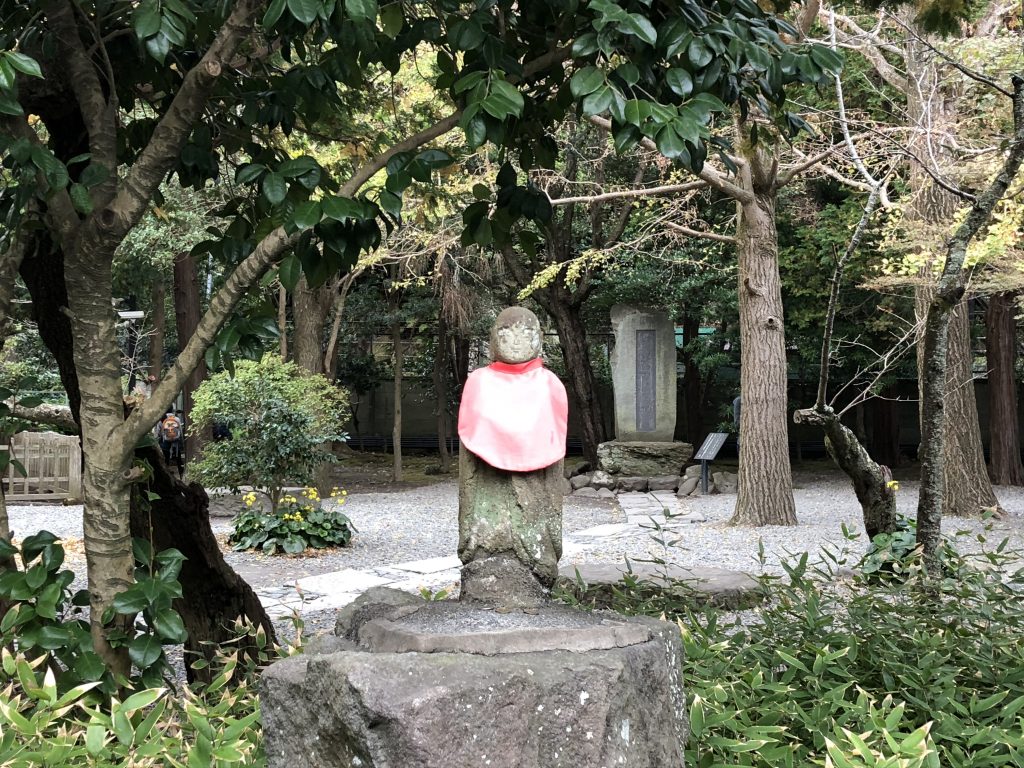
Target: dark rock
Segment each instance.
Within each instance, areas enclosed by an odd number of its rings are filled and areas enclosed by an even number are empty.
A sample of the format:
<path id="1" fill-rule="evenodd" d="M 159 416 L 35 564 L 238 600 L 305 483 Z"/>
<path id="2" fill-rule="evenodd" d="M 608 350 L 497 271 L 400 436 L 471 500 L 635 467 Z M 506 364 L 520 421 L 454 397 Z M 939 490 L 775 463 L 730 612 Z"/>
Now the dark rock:
<path id="1" fill-rule="evenodd" d="M 698 488 L 700 481 L 700 477 L 689 477 L 681 480 L 677 493 L 677 497 L 683 497 L 691 494 Z"/>
<path id="2" fill-rule="evenodd" d="M 646 492 L 648 489 L 648 477 L 619 477 L 616 487 L 619 492 Z"/>
<path id="3" fill-rule="evenodd" d="M 564 465 L 564 476 L 569 479 L 582 474 L 588 473 L 592 470 L 590 463 L 585 461 L 577 461 L 572 463 L 566 462 Z"/>
<path id="4" fill-rule="evenodd" d="M 383 586 L 373 587 L 362 594 L 353 602 L 343 607 L 337 614 L 334 633 L 338 637 L 353 641 L 357 640 L 360 627 L 367 622 L 379 618 L 392 618 L 415 610 L 424 604 L 424 600 L 419 596 L 400 590 Z"/>
<path id="5" fill-rule="evenodd" d="M 591 475 L 587 473 L 574 476 L 570 479 L 570 486 L 574 491 L 589 485 L 591 480 Z"/>
<path id="6" fill-rule="evenodd" d="M 566 565 L 561 568 L 557 588 L 564 589 L 599 607 L 606 607 L 611 604 L 613 588 L 621 584 L 625 573 L 632 572 L 637 580 L 647 582 L 664 589 L 674 591 L 682 598 L 691 600 L 693 605 L 711 605 L 732 610 L 748 608 L 759 603 L 764 597 L 758 580 L 748 574 L 717 567 L 686 567 L 673 564 L 659 565 L 654 563 L 632 562 L 632 568 L 624 564 L 606 564 L 588 563 L 577 565 Z M 584 591 L 579 588 L 577 574 L 585 584 Z"/>
<path id="7" fill-rule="evenodd" d="M 590 487 L 583 487 L 574 491 L 572 495 L 575 497 L 585 497 L 596 498 L 600 496 L 600 490 Z M 600 489 L 605 490 L 607 489 Z"/>
<path id="8" fill-rule="evenodd" d="M 605 500 L 614 500 L 616 496 L 615 492 L 608 488 L 601 488 L 597 490 L 597 494 L 598 498 Z"/>
<path id="9" fill-rule="evenodd" d="M 600 625 L 632 626 L 635 642 L 587 652 L 551 650 L 485 655 L 477 653 L 409 653 L 347 652 L 323 656 L 295 656 L 272 665 L 261 676 L 260 695 L 268 768 L 441 768 L 476 765 L 499 768 L 592 768 L 628 765 L 637 768 L 664 768 L 682 765 L 682 750 L 686 737 L 686 702 L 681 679 L 682 648 L 677 627 L 662 622 L 594 613 L 587 620 Z"/>
<path id="10" fill-rule="evenodd" d="M 646 441 L 624 442 L 614 440 L 598 445 L 599 469 L 612 474 L 630 476 L 659 476 L 673 474 L 677 475 L 693 453 L 692 444 L 680 442 L 650 442 Z"/>
<path id="11" fill-rule="evenodd" d="M 738 475 L 735 473 L 724 471 L 712 473 L 715 486 L 718 492 L 724 494 L 736 494 L 738 485 Z"/>
<path id="12" fill-rule="evenodd" d="M 503 553 L 487 557 L 475 559 L 465 564 L 462 570 L 460 600 L 510 607 L 532 607 L 542 605 L 547 599 L 550 591 L 536 578 L 536 573 L 511 554 Z M 561 551 L 561 542 L 559 542 L 556 563 Z"/>
<path id="13" fill-rule="evenodd" d="M 678 475 L 666 475 L 662 476 L 656 476 L 648 478 L 648 490 L 653 491 L 668 490 L 675 491 L 678 487 L 680 479 Z"/>
<path id="14" fill-rule="evenodd" d="M 695 464 L 689 466 L 685 468 L 683 475 L 686 479 L 695 477 L 699 478 L 701 474 L 701 464 Z"/>
<path id="15" fill-rule="evenodd" d="M 591 474 L 590 485 L 593 488 L 600 489 L 604 488 L 613 490 L 617 482 L 606 472 L 599 470 Z"/>

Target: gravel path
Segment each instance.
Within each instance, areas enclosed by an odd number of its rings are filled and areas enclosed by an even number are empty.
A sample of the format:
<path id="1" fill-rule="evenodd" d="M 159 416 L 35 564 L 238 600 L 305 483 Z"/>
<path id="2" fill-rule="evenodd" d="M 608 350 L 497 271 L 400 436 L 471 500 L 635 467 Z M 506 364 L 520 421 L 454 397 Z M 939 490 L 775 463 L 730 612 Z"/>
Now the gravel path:
<path id="1" fill-rule="evenodd" d="M 754 573 L 781 572 L 780 561 L 793 553 L 818 553 L 823 546 L 849 551 L 851 565 L 866 547 L 859 505 L 845 477 L 837 472 L 797 473 L 795 495 L 799 525 L 792 527 L 737 528 L 726 525 L 735 504 L 735 496 L 712 496 L 683 499 L 682 510 L 701 512 L 708 521 L 657 531 L 654 524 L 609 537 L 580 537 L 572 534 L 597 526 L 626 522 L 617 503 L 567 497 L 564 509 L 564 528 L 568 544 L 563 563 L 620 562 L 624 556 L 636 560 L 659 558 L 686 566 L 717 566 Z M 445 482 L 436 485 L 394 492 L 351 494 L 343 509 L 358 530 L 350 547 L 306 557 L 270 557 L 252 553 L 227 552 L 227 559 L 255 588 L 276 587 L 298 577 L 349 569 L 364 569 L 454 554 L 457 546 L 457 483 Z M 962 530 L 978 535 L 990 524 L 987 540 L 992 547 L 1006 536 L 1012 549 L 1024 549 L 1024 488 L 997 488 L 997 495 L 1009 516 L 991 523 L 954 517 L 944 520 L 943 531 L 950 535 Z M 63 538 L 81 539 L 81 506 L 11 506 L 9 512 L 12 527 L 18 537 L 46 528 Z M 917 483 L 902 481 L 897 505 L 904 514 L 913 514 L 917 498 Z M 334 611 L 305 617 L 307 630 L 318 631 L 332 626 Z M 68 563 L 80 577 L 84 576 L 84 560 L 72 545 Z M 214 533 L 227 535 L 231 527 L 229 518 L 213 518 Z M 957 546 L 964 552 L 981 547 L 974 538 Z M 860 539 L 848 542 L 842 534 L 843 525 Z M 764 566 L 759 562 L 758 544 L 764 544 Z"/>

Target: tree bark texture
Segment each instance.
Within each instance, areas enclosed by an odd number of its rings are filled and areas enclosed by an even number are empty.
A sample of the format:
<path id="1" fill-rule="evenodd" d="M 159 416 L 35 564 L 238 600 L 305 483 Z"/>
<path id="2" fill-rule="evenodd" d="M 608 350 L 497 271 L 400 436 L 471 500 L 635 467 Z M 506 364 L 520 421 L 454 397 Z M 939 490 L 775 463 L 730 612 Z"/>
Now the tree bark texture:
<path id="1" fill-rule="evenodd" d="M 990 295 L 986 312 L 986 355 L 988 368 L 989 430 L 990 449 L 989 472 L 993 483 L 1000 485 L 1024 485 L 1024 467 L 1021 460 L 1020 426 L 1018 410 L 1018 385 L 1015 375 L 1017 340 L 1015 293 L 1005 292 Z"/>
<path id="2" fill-rule="evenodd" d="M 899 405 L 896 388 L 890 385 L 882 390 L 881 396 L 871 400 L 871 423 L 872 423 L 870 452 L 873 459 L 880 464 L 893 468 L 899 466 L 901 459 L 899 438 L 900 434 Z"/>
<path id="3" fill-rule="evenodd" d="M 557 301 L 541 301 L 542 305 L 552 318 L 557 331 L 567 377 L 567 389 L 575 406 L 581 427 L 584 459 L 594 467 L 598 466 L 597 449 L 599 444 L 606 441 L 606 434 L 602 408 L 598 396 L 597 384 L 591 361 L 585 326 L 581 314 L 580 307 Z M 542 289 L 539 293 L 551 289 Z"/>
<path id="4" fill-rule="evenodd" d="M 153 328 L 149 339 L 148 362 L 148 374 L 158 380 L 163 367 L 164 346 L 166 331 L 166 314 L 165 310 L 166 290 L 163 280 L 159 278 L 154 281 L 151 295 Z"/>
<path id="5" fill-rule="evenodd" d="M 689 347 L 699 339 L 700 316 L 688 312 L 683 318 L 683 329 L 685 346 L 683 351 L 684 373 L 684 399 L 683 408 L 685 423 L 685 440 L 695 446 L 700 446 L 708 433 L 704 423 L 704 407 L 705 383 L 694 355 Z"/>
<path id="6" fill-rule="evenodd" d="M 1013 88 L 1012 99 L 1014 133 L 1002 166 L 991 182 L 973 201 L 966 217 L 948 241 L 942 271 L 934 296 L 928 307 L 923 338 L 924 376 L 922 380 L 922 467 L 917 519 L 917 541 L 923 550 L 925 561 L 930 570 L 937 572 L 944 490 L 944 432 L 946 425 L 945 405 L 947 377 L 947 359 L 950 331 L 950 318 L 965 292 L 964 265 L 970 243 L 988 222 L 997 203 L 1004 197 L 1024 162 L 1024 75 L 1014 74 L 1011 79 Z M 973 477 L 974 482 L 988 484 L 988 476 Z"/>
<path id="7" fill-rule="evenodd" d="M 189 252 L 182 252 L 176 256 L 173 269 L 175 313 L 179 350 L 183 349 L 196 332 L 202 315 L 200 288 L 195 260 Z M 187 378 L 182 389 L 182 409 L 187 425 L 191 424 L 194 392 L 207 377 L 206 361 L 202 358 Z M 205 438 L 204 434 L 191 434 L 185 441 L 185 458 L 187 465 L 200 456 Z"/>
<path id="8" fill-rule="evenodd" d="M 329 284 L 310 289 L 304 274 L 298 282 L 292 296 L 292 302 L 294 333 L 292 349 L 294 362 L 305 370 L 315 374 L 324 374 L 324 333 L 332 301 L 332 292 Z"/>
<path id="9" fill-rule="evenodd" d="M 278 290 L 278 312 L 277 317 L 279 337 L 279 352 L 282 362 L 287 362 L 288 358 L 288 339 L 287 318 L 288 296 L 287 291 L 283 285 L 279 285 Z"/>
<path id="10" fill-rule="evenodd" d="M 403 354 L 400 322 L 396 319 L 392 325 L 393 361 L 394 374 L 393 393 L 394 400 L 393 415 L 393 478 L 395 482 L 402 482 L 403 477 L 402 458 L 402 400 L 403 378 Z"/>
<path id="11" fill-rule="evenodd" d="M 448 445 L 449 421 L 448 417 L 449 395 L 449 373 L 448 356 L 449 338 L 446 320 L 442 312 L 439 316 L 435 354 L 432 371 L 435 396 L 439 457 L 439 469 L 442 474 L 449 474 L 451 460 Z"/>
<path id="12" fill-rule="evenodd" d="M 889 484 L 893 477 L 889 468 L 873 461 L 853 431 L 841 423 L 839 417 L 831 410 L 806 409 L 794 412 L 794 422 L 816 424 L 824 429 L 826 448 L 830 456 L 851 480 L 858 500 L 861 505 L 865 529 L 869 539 L 881 533 L 892 533 L 896 528 L 897 517 L 895 488 Z"/>
<path id="13" fill-rule="evenodd" d="M 191 587 L 201 581 L 185 574 L 194 572 L 211 574 L 230 568 L 219 553 L 205 513 L 187 507 L 192 503 L 176 492 L 166 492 L 161 489 L 183 487 L 171 478 L 158 451 L 149 451 L 154 474 L 153 489 L 165 496 L 153 503 L 153 530 L 173 533 L 173 538 L 162 538 L 155 544 L 158 550 L 172 545 L 190 557 L 182 569 L 184 604 L 183 618 L 190 632 L 189 647 L 198 647 L 207 642 L 218 642 L 224 639 L 222 627 L 229 626 L 240 613 L 236 606 L 245 604 L 247 614 L 255 623 L 270 626 L 271 622 L 259 604 L 251 604 L 245 595 L 252 590 L 235 574 L 223 573 L 221 577 L 207 576 L 218 589 L 216 595 L 205 589 L 194 592 Z M 71 415 L 77 421 L 81 399 L 76 366 L 72 354 L 71 320 L 60 308 L 67 305 L 63 254 L 46 232 L 38 232 L 32 239 L 32 246 L 22 265 L 21 272 L 32 297 L 32 311 L 44 343 L 56 360 L 61 378 L 68 395 Z M 139 509 L 133 506 L 130 528 L 133 535 L 140 533 L 148 537 L 149 519 L 142 528 L 138 522 Z M 75 427 L 75 422 L 61 426 Z M 192 501 L 199 499 L 193 492 Z M 165 515 L 173 519 L 160 520 Z"/>
<path id="14" fill-rule="evenodd" d="M 752 202 L 738 203 L 739 215 L 736 236 L 739 261 L 738 282 L 741 349 L 741 413 L 737 504 L 731 523 L 741 525 L 793 525 L 797 523 L 789 455 L 787 413 L 787 365 L 775 214 L 776 199 L 772 180 L 765 178 L 774 172 L 763 150 L 748 151 L 748 167 L 741 172 L 746 186 L 754 191 Z"/>
<path id="15" fill-rule="evenodd" d="M 132 509 L 131 524 L 133 536 L 151 541 L 156 552 L 175 547 L 186 557 L 179 576 L 183 597 L 175 601 L 174 606 L 182 618 L 189 637 L 184 646 L 188 681 L 208 681 L 211 669 L 191 670 L 191 662 L 200 658 L 211 660 L 219 646 L 235 641 L 238 635 L 232 623 L 237 618 L 264 629 L 271 644 L 275 639 L 274 627 L 253 590 L 225 561 L 211 528 L 208 509 L 208 497 L 204 489 L 196 483 L 186 485 L 169 471 L 159 450 L 152 448 L 138 452 L 154 469 L 148 489 L 158 495 L 148 510 L 137 499 Z M 258 651 L 253 644 L 241 649 L 256 660 Z"/>
<path id="16" fill-rule="evenodd" d="M 961 517 L 978 517 L 986 510 L 998 509 L 999 505 L 991 484 L 985 461 L 975 389 L 970 326 L 967 300 L 961 299 L 949 317 L 949 329 L 944 439 L 944 485 L 943 514 Z"/>

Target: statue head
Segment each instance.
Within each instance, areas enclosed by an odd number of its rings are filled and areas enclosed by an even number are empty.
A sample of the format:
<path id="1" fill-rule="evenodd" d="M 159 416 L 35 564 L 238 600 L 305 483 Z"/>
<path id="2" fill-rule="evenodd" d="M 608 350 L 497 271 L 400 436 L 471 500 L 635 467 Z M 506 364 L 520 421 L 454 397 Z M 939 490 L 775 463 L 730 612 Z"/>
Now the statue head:
<path id="1" fill-rule="evenodd" d="M 509 364 L 521 364 L 540 357 L 542 349 L 542 335 L 539 320 L 533 312 L 523 307 L 508 307 L 500 313 L 491 331 L 490 342 L 491 356 L 493 360 Z"/>

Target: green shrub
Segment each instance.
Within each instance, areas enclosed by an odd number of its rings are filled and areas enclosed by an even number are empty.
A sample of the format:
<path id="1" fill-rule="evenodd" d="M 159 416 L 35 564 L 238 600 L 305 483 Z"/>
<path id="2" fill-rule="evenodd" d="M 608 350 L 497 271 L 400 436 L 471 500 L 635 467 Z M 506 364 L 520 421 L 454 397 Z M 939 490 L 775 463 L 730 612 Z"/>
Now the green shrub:
<path id="1" fill-rule="evenodd" d="M 283 363 L 277 355 L 268 354 L 259 362 L 237 361 L 232 374 L 227 371 L 214 375 L 196 390 L 189 431 L 192 435 L 220 422 L 228 427 L 232 438 L 205 444 L 202 457 L 189 468 L 193 478 L 208 486 L 227 487 L 237 491 L 240 486 L 247 485 L 266 495 L 275 510 L 286 484 L 309 484 L 316 468 L 335 459 L 324 445 L 345 438 L 341 425 L 347 413 L 347 398 L 344 391 L 332 385 L 322 376 L 308 374 L 293 363 Z"/>
<path id="2" fill-rule="evenodd" d="M 691 733 L 686 756 L 688 766 L 748 765 L 753 766 L 945 766 L 970 768 L 1024 766 L 1024 574 L 1018 554 L 1005 552 L 1005 541 L 993 552 L 964 557 L 948 546 L 943 577 L 928 580 L 915 559 L 906 559 L 901 584 L 858 575 L 838 581 L 830 565 L 847 563 L 845 557 L 828 552 L 823 565 L 810 567 L 806 553 L 787 565 L 785 578 L 762 577 L 767 602 L 751 616 L 708 609 L 696 611 L 678 600 L 674 606 L 652 601 L 648 590 L 642 590 L 634 604 L 627 588 L 616 593 L 617 608 L 651 613 L 652 606 L 680 622 L 685 649 L 684 674 L 690 698 Z"/>
<path id="3" fill-rule="evenodd" d="M 147 688 L 124 698 L 99 694 L 92 683 L 59 694 L 52 669 L 46 666 L 42 657 L 29 661 L 24 654 L 1 650 L 0 680 L 0 765 L 16 768 L 41 768 L 45 766 L 89 766 L 93 768 L 164 768 L 224 768 L 240 766 L 265 766 L 256 684 L 258 667 L 274 658 L 295 653 L 296 647 L 277 649 L 268 647 L 263 629 L 235 625 L 239 637 L 248 636 L 260 650 L 258 660 L 240 663 L 239 653 L 219 653 L 214 661 L 216 669 L 211 682 L 200 688 Z"/>
<path id="4" fill-rule="evenodd" d="M 0 622 L 0 644 L 17 648 L 28 658 L 53 670 L 55 684 L 61 693 L 83 683 L 96 684 L 108 694 L 118 687 L 94 648 L 88 623 L 82 616 L 83 607 L 90 605 L 87 590 L 70 593 L 74 572 L 63 568 L 65 553 L 56 536 L 47 530 L 25 538 L 20 549 L 0 540 L 0 558 L 21 558 L 21 569 L 4 570 L 0 576 L 0 598 L 10 603 Z M 134 584 L 116 597 L 105 620 L 109 622 L 115 614 L 140 617 L 130 633 L 111 632 L 109 638 L 114 648 L 127 646 L 136 677 L 129 683 L 137 687 L 151 687 L 160 683 L 167 666 L 163 645 L 184 642 L 186 635 L 181 618 L 172 606 L 172 600 L 181 596 L 181 587 L 177 579 L 184 556 L 174 548 L 153 554 L 147 542 L 136 539 L 133 543 L 137 565 Z"/>
<path id="5" fill-rule="evenodd" d="M 236 550 L 260 549 L 267 554 L 275 554 L 279 549 L 288 554 L 299 554 L 308 547 L 320 549 L 347 545 L 355 530 L 348 517 L 334 509 L 324 509 L 316 489 L 307 487 L 298 497 L 287 494 L 283 495 L 276 508 L 268 511 L 256 502 L 255 493 L 243 497 L 246 509 L 233 520 L 233 530 L 230 540 Z M 338 504 L 344 503 L 345 493 L 335 490 L 331 499 Z"/>

